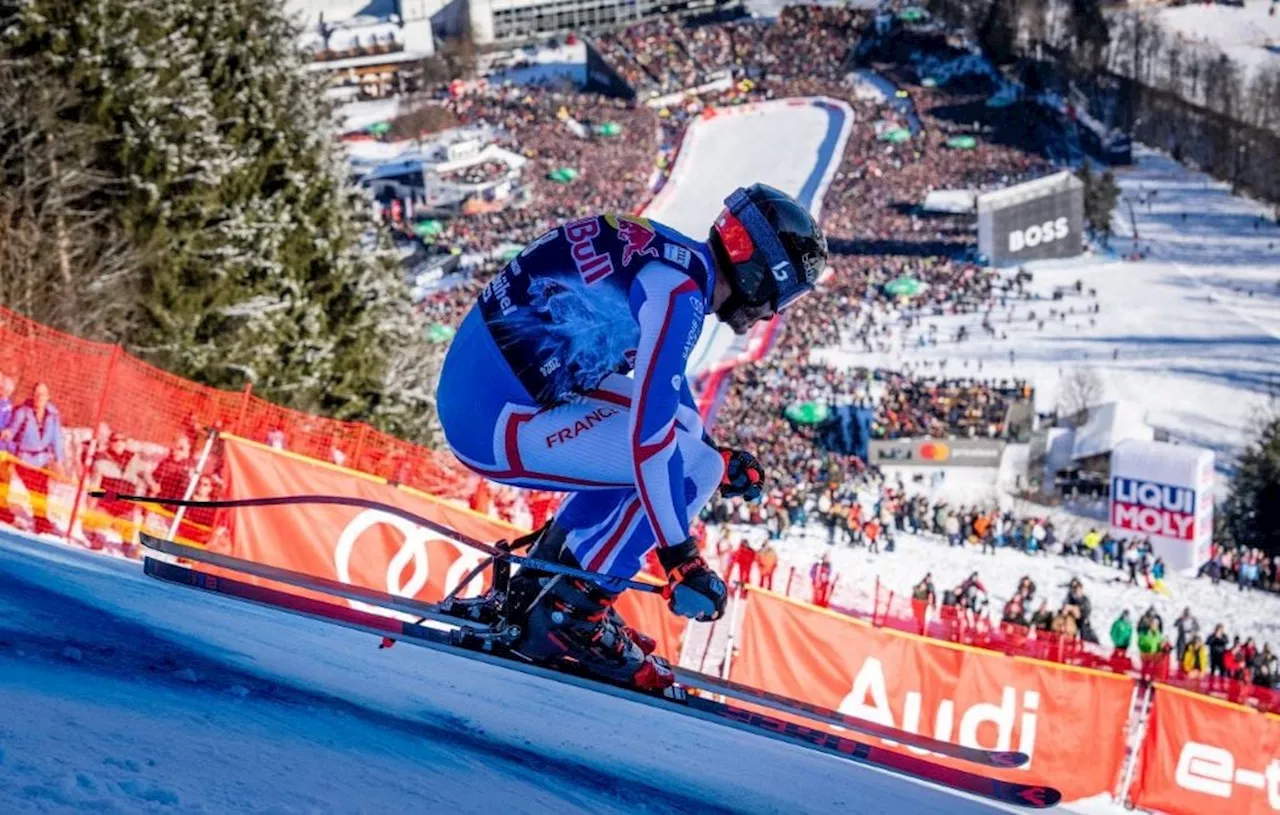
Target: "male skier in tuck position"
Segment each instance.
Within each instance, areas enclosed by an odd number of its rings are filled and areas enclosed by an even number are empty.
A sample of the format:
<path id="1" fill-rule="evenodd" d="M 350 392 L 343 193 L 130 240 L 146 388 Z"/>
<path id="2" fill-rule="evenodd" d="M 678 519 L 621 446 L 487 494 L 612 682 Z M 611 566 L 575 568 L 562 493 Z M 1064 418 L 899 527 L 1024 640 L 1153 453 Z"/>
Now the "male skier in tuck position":
<path id="1" fill-rule="evenodd" d="M 738 334 L 779 312 L 813 288 L 827 261 L 827 243 L 810 213 L 787 194 L 761 183 L 732 193 L 704 244 L 661 224 L 627 216 L 597 215 L 568 223 L 537 238 L 490 281 L 456 333 L 443 368 L 437 396 L 438 411 L 449 445 L 465 464 L 487 478 L 515 486 L 571 492 L 550 524 L 515 543 L 534 543 L 529 555 L 617 578 L 632 578 L 653 546 L 668 577 L 667 601 L 672 613 L 704 621 L 721 617 L 728 590 L 699 554 L 688 525 L 718 486 L 725 495 L 758 499 L 764 474 L 750 452 L 717 449 L 705 434 L 684 370 L 709 310 Z M 591 674 L 648 689 L 661 689 L 673 683 L 671 671 L 649 657 L 654 641 L 628 627 L 612 607 L 619 586 L 524 568 L 512 577 L 504 613 L 523 628 L 515 652 L 537 662 L 575 661 Z"/>

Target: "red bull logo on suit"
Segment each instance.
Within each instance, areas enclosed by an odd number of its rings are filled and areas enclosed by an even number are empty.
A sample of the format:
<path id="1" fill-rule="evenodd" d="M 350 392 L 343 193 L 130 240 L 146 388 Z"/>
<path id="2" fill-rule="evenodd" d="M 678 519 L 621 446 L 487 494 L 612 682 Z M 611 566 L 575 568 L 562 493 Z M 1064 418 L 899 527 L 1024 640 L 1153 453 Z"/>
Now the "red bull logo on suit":
<path id="1" fill-rule="evenodd" d="M 630 265 L 634 259 L 645 256 L 658 258 L 658 249 L 653 245 L 656 234 L 651 224 L 647 219 L 624 216 L 608 215 L 605 220 L 616 230 L 621 248 L 621 262 L 624 267 Z"/>

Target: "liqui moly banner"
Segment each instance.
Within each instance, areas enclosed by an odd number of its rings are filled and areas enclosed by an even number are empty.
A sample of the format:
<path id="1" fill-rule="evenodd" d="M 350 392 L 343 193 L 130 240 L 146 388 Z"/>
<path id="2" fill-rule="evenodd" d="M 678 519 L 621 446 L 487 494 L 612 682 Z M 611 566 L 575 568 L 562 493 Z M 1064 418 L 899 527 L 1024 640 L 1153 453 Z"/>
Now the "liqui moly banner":
<path id="1" fill-rule="evenodd" d="M 241 558 L 424 601 L 438 601 L 455 588 L 466 573 L 483 560 L 483 554 L 450 538 L 381 510 L 356 507 L 302 504 L 238 509 L 226 513 L 232 554 Z M 224 435 L 224 475 L 227 485 L 225 499 L 314 494 L 355 496 L 405 509 L 473 538 L 489 542 L 512 538 L 524 532 L 497 520 L 422 493 L 388 485 L 382 479 Z M 676 662 L 687 621 L 671 616 L 660 595 L 627 592 L 617 606 L 627 622 L 658 640 L 658 654 Z M 475 596 L 489 586 L 488 570 L 461 591 L 463 597 Z M 354 601 L 339 601 L 370 612 L 378 610 Z M 295 587 L 274 586 L 298 594 Z"/>
<path id="2" fill-rule="evenodd" d="M 1002 780 L 1049 784 L 1062 790 L 1066 802 L 1113 791 L 1124 760 L 1124 736 L 1135 682 L 1128 677 L 1018 658 L 888 630 L 760 590 L 748 594 L 738 654 L 731 667 L 731 679 L 885 725 L 973 747 L 1026 752 L 1032 760 L 1023 768 L 991 771 Z M 886 747 L 929 757 L 931 761 L 972 770 L 962 762 L 884 741 Z"/>
<path id="3" fill-rule="evenodd" d="M 1157 684 L 1154 707 L 1140 751 L 1138 771 L 1129 798 L 1140 808 L 1178 815 L 1210 815 L 1217 813 L 1236 815 L 1272 815 L 1280 812 L 1280 718 L 1197 694 Z"/>
<path id="4" fill-rule="evenodd" d="M 1110 521 L 1113 534 L 1123 537 L 1149 537 L 1157 555 L 1162 556 L 1169 567 L 1175 569 L 1194 569 L 1206 558 L 1212 534 L 1214 461 L 1214 452 L 1202 448 L 1149 441 L 1127 440 L 1117 445 L 1111 455 Z"/>

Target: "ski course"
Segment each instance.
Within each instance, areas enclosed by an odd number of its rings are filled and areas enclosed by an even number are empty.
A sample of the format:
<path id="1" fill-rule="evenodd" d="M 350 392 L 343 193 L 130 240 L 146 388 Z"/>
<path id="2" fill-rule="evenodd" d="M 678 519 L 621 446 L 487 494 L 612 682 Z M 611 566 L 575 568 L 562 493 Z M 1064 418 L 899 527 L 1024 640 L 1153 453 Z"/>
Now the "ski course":
<path id="1" fill-rule="evenodd" d="M 819 215 L 823 196 L 839 165 L 855 114 L 847 103 L 821 98 L 770 101 L 720 109 L 713 117 L 696 119 L 688 127 L 669 181 L 644 211 L 645 216 L 667 224 L 699 240 L 705 239 L 712 220 L 720 213 L 725 198 L 736 188 L 761 181 L 791 194 Z M 707 370 L 722 360 L 746 351 L 747 338 L 739 338 L 711 314 L 690 357 L 688 369 L 692 375 Z"/>
<path id="2" fill-rule="evenodd" d="M 143 576 L 136 564 L 6 532 L 0 539 L 0 812 L 486 812 L 501 804 L 520 812 L 719 812 L 981 813 L 1007 810 L 941 788 L 614 698 L 465 659 L 404 647 L 381 650 L 369 635 L 159 583 Z"/>
<path id="3" fill-rule="evenodd" d="M 150 580 L 132 563 L 0 530 L 0 812 L 196 812 L 211 813 L 494 812 L 902 813 L 984 813 L 1016 810 L 894 774 L 493 665 L 409 647 L 380 650 L 372 636 Z M 645 213 L 700 238 L 729 190 L 757 180 L 780 186 L 816 208 L 842 153 L 852 112 L 820 100 L 769 102 L 697 122 L 684 143 L 672 180 Z M 734 351 L 734 337 L 710 324 L 695 355 L 709 365 Z"/>

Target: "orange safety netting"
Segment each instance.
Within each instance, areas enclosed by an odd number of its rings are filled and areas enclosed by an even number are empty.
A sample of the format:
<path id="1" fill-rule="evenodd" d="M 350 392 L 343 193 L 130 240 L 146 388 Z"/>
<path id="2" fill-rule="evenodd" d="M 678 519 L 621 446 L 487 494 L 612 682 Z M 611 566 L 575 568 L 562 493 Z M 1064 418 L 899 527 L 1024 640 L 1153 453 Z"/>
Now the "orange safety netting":
<path id="1" fill-rule="evenodd" d="M 0 523 L 16 523 L 36 531 L 60 534 L 99 546 L 105 536 L 129 549 L 137 529 L 166 530 L 173 512 L 157 505 L 138 506 L 88 497 L 88 491 L 95 488 L 179 498 L 188 490 L 196 463 L 213 428 L 403 483 L 448 498 L 468 498 L 475 479 L 453 456 L 400 440 L 360 423 L 321 418 L 275 405 L 253 396 L 249 388 L 238 392 L 220 391 L 165 372 L 124 353 L 118 346 L 93 342 L 59 332 L 0 306 L 0 407 L 7 395 L 15 410 L 43 418 L 25 422 L 21 440 L 3 432 L 11 419 L 0 411 Z M 206 543 L 211 530 L 198 512 L 178 529 L 178 537 Z M 35 412 L 31 403 L 38 384 L 47 388 L 49 408 Z M 208 496 L 218 485 L 211 483 L 198 486 Z M 217 466 L 205 466 L 203 473 L 217 473 Z M 62 433 L 49 428 L 54 416 Z"/>

